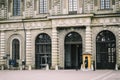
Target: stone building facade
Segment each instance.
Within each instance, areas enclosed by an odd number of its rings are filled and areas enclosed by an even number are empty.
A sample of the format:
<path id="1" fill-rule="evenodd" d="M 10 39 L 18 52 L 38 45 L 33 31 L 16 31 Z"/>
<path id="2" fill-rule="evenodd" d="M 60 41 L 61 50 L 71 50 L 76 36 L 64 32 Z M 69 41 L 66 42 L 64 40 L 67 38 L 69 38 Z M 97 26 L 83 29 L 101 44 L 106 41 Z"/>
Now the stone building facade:
<path id="1" fill-rule="evenodd" d="M 8 66 L 9 60 L 11 60 L 15 61 L 15 67 L 20 67 L 18 66 L 22 65 L 22 61 L 25 61 L 25 66 L 30 66 L 34 69 L 42 69 L 48 64 L 50 68 L 55 68 L 55 66 L 59 66 L 59 68 L 68 69 L 72 69 L 76 68 L 76 66 L 80 68 L 83 61 L 82 60 L 82 54 L 87 53 L 91 54 L 92 56 L 92 61 L 95 61 L 96 67 L 98 69 L 115 69 L 116 65 L 120 66 L 120 0 L 0 0 L 0 65 L 7 66 Z M 6 56 L 8 58 L 3 58 Z"/>

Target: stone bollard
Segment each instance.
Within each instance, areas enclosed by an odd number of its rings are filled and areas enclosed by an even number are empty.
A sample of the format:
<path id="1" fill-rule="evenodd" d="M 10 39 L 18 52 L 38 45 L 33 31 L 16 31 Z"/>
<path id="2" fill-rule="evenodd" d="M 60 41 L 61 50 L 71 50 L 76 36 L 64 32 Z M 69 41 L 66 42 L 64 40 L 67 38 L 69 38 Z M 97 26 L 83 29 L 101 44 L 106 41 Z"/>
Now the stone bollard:
<path id="1" fill-rule="evenodd" d="M 83 64 L 81 64 L 81 69 L 83 72 Z"/>
<path id="2" fill-rule="evenodd" d="M 32 70 L 32 68 L 30 64 L 28 67 L 28 70 Z"/>
<path id="3" fill-rule="evenodd" d="M 92 63 L 91 65 L 91 70 L 94 70 Z"/>
<path id="4" fill-rule="evenodd" d="M 20 65 L 20 70 L 22 70 L 22 65 Z"/>
<path id="5" fill-rule="evenodd" d="M 46 70 L 49 70 L 49 65 L 47 63 L 46 68 Z"/>
<path id="6" fill-rule="evenodd" d="M 118 70 L 118 65 L 116 63 L 115 68 L 115 70 Z"/>
<path id="7" fill-rule="evenodd" d="M 2 70 L 4 70 L 4 66 L 2 64 L 1 69 Z"/>
<path id="8" fill-rule="evenodd" d="M 55 68 L 55 70 L 58 70 L 58 65 L 56 65 Z"/>

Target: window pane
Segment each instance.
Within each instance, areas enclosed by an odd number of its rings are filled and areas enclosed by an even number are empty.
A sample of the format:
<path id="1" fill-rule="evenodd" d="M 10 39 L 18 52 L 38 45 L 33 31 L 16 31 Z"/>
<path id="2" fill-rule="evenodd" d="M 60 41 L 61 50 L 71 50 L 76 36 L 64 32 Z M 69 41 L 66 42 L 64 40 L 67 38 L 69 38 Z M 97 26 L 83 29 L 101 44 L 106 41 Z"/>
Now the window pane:
<path id="1" fill-rule="evenodd" d="M 106 0 L 106 8 L 110 8 L 110 0 Z"/>
<path id="2" fill-rule="evenodd" d="M 15 16 L 19 16 L 20 14 L 20 0 L 13 0 L 13 15 Z"/>
<path id="3" fill-rule="evenodd" d="M 15 60 L 19 59 L 19 40 L 18 39 L 14 39 L 12 43 L 12 59 Z"/>
<path id="4" fill-rule="evenodd" d="M 100 8 L 102 9 L 106 9 L 110 8 L 110 0 L 101 0 L 100 3 Z"/>
<path id="5" fill-rule="evenodd" d="M 104 8 L 105 3 L 104 2 L 106 1 L 102 0 L 101 1 L 101 9 L 105 9 Z"/>
<path id="6" fill-rule="evenodd" d="M 47 0 L 39 0 L 39 13 L 47 13 L 48 9 L 47 4 Z"/>
<path id="7" fill-rule="evenodd" d="M 69 0 L 69 11 L 77 11 L 77 0 Z"/>

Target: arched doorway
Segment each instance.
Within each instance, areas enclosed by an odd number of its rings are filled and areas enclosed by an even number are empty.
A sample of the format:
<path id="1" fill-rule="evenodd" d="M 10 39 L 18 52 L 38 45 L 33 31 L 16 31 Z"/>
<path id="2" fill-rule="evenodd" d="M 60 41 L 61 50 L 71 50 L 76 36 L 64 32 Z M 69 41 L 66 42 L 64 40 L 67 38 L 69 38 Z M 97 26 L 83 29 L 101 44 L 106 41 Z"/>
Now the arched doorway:
<path id="1" fill-rule="evenodd" d="M 75 69 L 78 68 L 76 69 L 80 68 L 80 67 L 82 63 L 82 39 L 80 35 L 78 33 L 74 32 L 70 32 L 70 33 L 66 35 L 65 40 L 65 69 Z"/>
<path id="2" fill-rule="evenodd" d="M 44 33 L 40 34 L 39 34 L 36 39 L 35 44 L 35 65 L 36 69 L 41 69 L 46 67 L 46 65 L 49 65 L 50 68 L 51 64 L 51 40 L 50 36 Z"/>
<path id="3" fill-rule="evenodd" d="M 102 31 L 97 35 L 96 40 L 96 65 L 97 69 L 115 69 L 116 59 L 116 39 L 113 33 L 107 30 L 103 30 L 105 31 Z"/>
<path id="4" fill-rule="evenodd" d="M 18 39 L 14 39 L 12 42 L 12 61 L 14 61 L 14 62 L 13 66 L 16 67 L 20 66 L 17 64 L 19 64 L 18 61 L 20 57 L 20 43 Z"/>

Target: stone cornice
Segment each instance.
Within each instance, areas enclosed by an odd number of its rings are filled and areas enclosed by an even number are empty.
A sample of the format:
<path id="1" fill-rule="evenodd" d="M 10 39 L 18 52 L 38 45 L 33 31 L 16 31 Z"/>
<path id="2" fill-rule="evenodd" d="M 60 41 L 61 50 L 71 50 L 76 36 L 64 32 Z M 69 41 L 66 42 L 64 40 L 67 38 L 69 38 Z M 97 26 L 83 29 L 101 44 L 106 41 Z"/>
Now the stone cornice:
<path id="1" fill-rule="evenodd" d="M 1 19 L 0 24 L 9 23 L 13 23 L 26 22 L 31 22 L 44 21 L 48 21 L 48 19 L 46 18 L 41 19 L 39 18 L 32 18 L 30 19 L 14 19 L 2 20 Z"/>
<path id="2" fill-rule="evenodd" d="M 108 17 L 120 17 L 120 13 L 111 13 L 107 14 L 95 14 L 94 17 L 97 18 L 102 18 L 105 17 L 103 18 Z"/>
<path id="3" fill-rule="evenodd" d="M 78 14 L 76 15 L 62 15 L 52 16 L 48 16 L 48 19 L 62 19 L 75 18 L 82 18 L 89 17 L 87 18 L 92 17 L 95 15 L 93 14 Z"/>
<path id="4" fill-rule="evenodd" d="M 77 27 L 81 27 L 81 28 L 86 26 L 87 28 L 87 26 L 94 27 L 109 26 L 116 26 L 120 27 L 120 23 L 110 23 L 108 24 L 83 24 L 72 26 L 57 26 L 58 28 L 69 27 L 73 27 L 71 28 Z"/>

